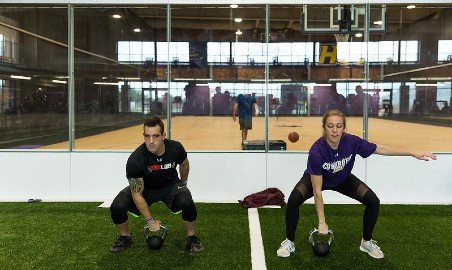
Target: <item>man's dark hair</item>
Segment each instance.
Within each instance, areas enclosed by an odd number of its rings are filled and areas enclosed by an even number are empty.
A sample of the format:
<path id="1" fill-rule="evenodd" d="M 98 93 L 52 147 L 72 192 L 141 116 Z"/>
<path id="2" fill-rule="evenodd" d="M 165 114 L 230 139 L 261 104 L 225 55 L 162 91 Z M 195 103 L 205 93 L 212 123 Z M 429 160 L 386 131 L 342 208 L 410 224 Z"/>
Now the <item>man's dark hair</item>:
<path id="1" fill-rule="evenodd" d="M 161 132 L 162 135 L 164 132 L 164 124 L 160 118 L 156 117 L 152 117 L 145 120 L 143 128 L 146 126 L 147 127 L 151 127 L 160 126 Z"/>

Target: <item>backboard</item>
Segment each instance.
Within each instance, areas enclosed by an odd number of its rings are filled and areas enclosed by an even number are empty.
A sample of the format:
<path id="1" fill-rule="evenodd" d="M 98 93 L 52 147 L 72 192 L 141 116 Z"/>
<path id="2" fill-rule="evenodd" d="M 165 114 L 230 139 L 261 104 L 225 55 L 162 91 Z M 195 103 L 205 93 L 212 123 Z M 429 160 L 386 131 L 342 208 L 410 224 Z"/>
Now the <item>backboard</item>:
<path id="1" fill-rule="evenodd" d="M 321 6 L 303 5 L 302 13 L 300 19 L 301 31 L 304 33 L 349 33 L 364 32 L 365 26 L 365 16 L 366 10 L 364 5 L 325 5 Z M 372 5 L 370 9 L 370 26 L 369 31 L 376 32 L 386 31 L 386 5 Z"/>

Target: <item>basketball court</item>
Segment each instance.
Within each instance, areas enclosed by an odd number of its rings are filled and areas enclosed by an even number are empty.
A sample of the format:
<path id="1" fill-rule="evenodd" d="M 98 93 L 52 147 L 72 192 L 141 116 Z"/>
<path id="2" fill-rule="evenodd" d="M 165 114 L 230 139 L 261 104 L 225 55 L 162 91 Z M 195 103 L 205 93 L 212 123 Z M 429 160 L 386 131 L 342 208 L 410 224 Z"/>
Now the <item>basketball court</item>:
<path id="1" fill-rule="evenodd" d="M 241 135 L 238 122 L 234 122 L 231 117 L 201 116 L 178 116 L 171 119 L 172 139 L 180 141 L 188 151 L 227 151 L 231 150 L 238 151 L 242 150 L 241 141 Z M 381 119 L 369 118 L 369 140 L 377 143 L 414 150 L 426 150 L 438 152 L 448 151 L 452 142 L 452 129 L 445 127 L 397 121 Z M 269 140 L 284 140 L 287 144 L 287 151 L 308 151 L 311 146 L 321 135 L 321 117 L 275 117 L 271 117 L 269 121 Z M 133 150 L 143 142 L 142 133 L 142 124 L 131 127 L 103 133 L 75 140 L 75 150 Z M 248 140 L 265 140 L 265 123 L 263 117 L 253 117 L 253 128 L 248 135 Z M 347 132 L 362 137 L 362 131 L 363 121 L 362 117 L 347 117 Z M 39 149 L 67 149 L 67 141 L 42 147 Z M 290 143 L 287 137 L 292 130 L 300 134 L 300 139 L 295 143 Z"/>

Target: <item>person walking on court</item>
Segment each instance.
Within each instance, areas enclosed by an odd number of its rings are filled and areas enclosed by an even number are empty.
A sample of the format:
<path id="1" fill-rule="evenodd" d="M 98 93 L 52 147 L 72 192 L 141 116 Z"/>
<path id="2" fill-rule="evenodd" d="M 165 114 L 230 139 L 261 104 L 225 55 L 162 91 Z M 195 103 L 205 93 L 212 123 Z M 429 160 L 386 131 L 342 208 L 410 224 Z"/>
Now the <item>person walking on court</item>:
<path id="1" fill-rule="evenodd" d="M 295 252 L 295 233 L 299 218 L 299 206 L 313 196 L 318 218 L 318 229 L 320 234 L 328 234 L 328 227 L 324 211 L 324 204 L 322 196 L 322 190 L 333 190 L 356 200 L 365 205 L 362 237 L 359 249 L 374 258 L 383 258 L 384 254 L 372 237 L 373 231 L 378 218 L 380 201 L 374 192 L 363 182 L 351 173 L 357 154 L 366 159 L 372 153 L 389 156 L 412 156 L 420 160 L 436 160 L 436 156 L 429 152 L 405 151 L 379 144 L 374 144 L 354 135 L 345 133 L 346 123 L 345 115 L 340 110 L 330 110 L 325 113 L 322 120 L 323 134 L 312 146 L 309 152 L 306 170 L 300 180 L 295 186 L 289 197 L 285 215 L 286 229 L 286 237 L 277 251 L 278 257 L 289 257 L 291 253 Z"/>
<path id="2" fill-rule="evenodd" d="M 127 249 L 133 242 L 128 223 L 128 212 L 143 216 L 150 231 L 156 231 L 160 229 L 160 222 L 150 212 L 149 208 L 154 202 L 163 201 L 172 212 L 181 211 L 187 238 L 186 248 L 192 252 L 200 252 L 205 248 L 195 234 L 195 222 L 197 218 L 197 210 L 190 191 L 186 185 L 189 172 L 189 162 L 186 151 L 180 142 L 166 139 L 163 122 L 158 117 L 153 117 L 144 121 L 143 130 L 144 142 L 131 154 L 127 161 L 126 170 L 129 186 L 120 191 L 113 201 L 110 207 L 111 217 L 119 232 L 117 239 L 110 247 L 110 252 L 118 252 Z M 176 168 L 179 164 L 180 179 Z"/>
<path id="3" fill-rule="evenodd" d="M 258 110 L 258 106 L 255 98 L 248 94 L 246 95 L 240 94 L 237 96 L 237 100 L 234 104 L 233 111 L 233 120 L 236 121 L 236 116 L 238 111 L 239 119 L 239 123 L 241 132 L 242 140 L 242 145 L 246 139 L 247 141 L 248 130 L 252 130 L 252 115 L 257 116 Z M 254 106 L 254 112 L 252 111 Z"/>

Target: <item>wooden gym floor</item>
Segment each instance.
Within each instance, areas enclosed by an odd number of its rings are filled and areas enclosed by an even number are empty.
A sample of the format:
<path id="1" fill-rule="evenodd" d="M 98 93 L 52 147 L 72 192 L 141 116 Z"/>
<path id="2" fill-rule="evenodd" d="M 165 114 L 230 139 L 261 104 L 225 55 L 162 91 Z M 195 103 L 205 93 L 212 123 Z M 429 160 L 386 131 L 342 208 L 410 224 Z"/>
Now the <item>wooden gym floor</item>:
<path id="1" fill-rule="evenodd" d="M 180 141 L 188 151 L 207 151 L 211 150 L 218 151 L 241 150 L 241 133 L 238 122 L 233 122 L 232 117 L 212 116 L 176 116 L 171 119 L 171 130 L 172 139 Z M 452 152 L 452 129 L 447 127 L 369 118 L 369 141 L 405 149 L 434 151 L 435 152 Z M 308 151 L 313 142 L 322 134 L 321 117 L 270 117 L 269 122 L 269 140 L 286 140 L 288 151 Z M 141 125 L 131 127 L 117 130 L 75 140 L 75 150 L 133 150 L 143 142 Z M 248 140 L 259 140 L 265 138 L 265 117 L 253 117 L 253 130 L 249 131 Z M 347 132 L 361 136 L 363 123 L 362 117 L 347 117 Z M 67 149 L 67 142 L 43 146 L 39 149 Z M 300 134 L 300 140 L 295 143 L 288 142 L 287 135 L 294 130 Z"/>

